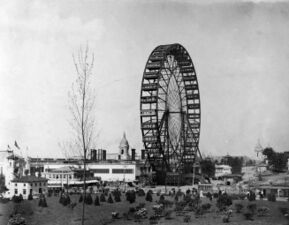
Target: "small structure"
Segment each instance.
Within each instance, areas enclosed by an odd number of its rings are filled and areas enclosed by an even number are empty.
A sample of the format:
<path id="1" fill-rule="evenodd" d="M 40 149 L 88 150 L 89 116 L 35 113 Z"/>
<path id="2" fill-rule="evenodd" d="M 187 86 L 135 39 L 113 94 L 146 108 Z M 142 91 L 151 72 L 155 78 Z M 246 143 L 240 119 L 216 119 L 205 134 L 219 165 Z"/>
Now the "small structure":
<path id="1" fill-rule="evenodd" d="M 32 176 L 21 176 L 23 177 L 13 179 L 10 183 L 9 187 L 8 188 L 9 190 L 5 193 L 5 197 L 10 198 L 12 198 L 14 195 L 19 197 L 20 193 L 23 197 L 23 199 L 28 199 L 28 194 L 36 195 L 44 193 L 46 193 L 47 189 L 47 183 L 48 179 L 40 177 Z"/>
<path id="2" fill-rule="evenodd" d="M 263 191 L 264 195 L 267 196 L 269 194 L 273 194 L 277 197 L 289 197 L 289 185 L 262 185 L 264 186 L 260 186 L 259 189 Z"/>
<path id="3" fill-rule="evenodd" d="M 259 174 L 264 172 L 268 170 L 268 165 L 265 163 L 260 163 L 256 165 L 256 173 Z"/>
<path id="4" fill-rule="evenodd" d="M 215 177 L 217 178 L 221 177 L 225 175 L 232 174 L 232 167 L 228 165 L 215 165 Z"/>
<path id="5" fill-rule="evenodd" d="M 129 149 L 129 144 L 126 138 L 126 134 L 124 132 L 123 137 L 120 143 L 119 148 L 120 152 L 119 150 L 119 160 L 130 160 Z"/>

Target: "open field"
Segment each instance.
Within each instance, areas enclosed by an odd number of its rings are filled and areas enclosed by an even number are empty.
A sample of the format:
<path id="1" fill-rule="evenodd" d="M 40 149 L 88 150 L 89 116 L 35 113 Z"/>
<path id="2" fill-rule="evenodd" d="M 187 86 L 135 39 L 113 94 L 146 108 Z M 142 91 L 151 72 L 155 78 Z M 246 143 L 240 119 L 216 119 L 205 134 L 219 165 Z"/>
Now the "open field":
<path id="1" fill-rule="evenodd" d="M 0 204 L 0 224 L 6 225 L 10 215 L 16 207 L 20 210 L 29 225 L 75 225 L 81 223 L 81 203 L 78 203 L 79 195 L 72 195 L 71 198 L 72 202 L 78 202 L 74 209 L 62 206 L 58 201 L 58 197 L 53 197 L 47 198 L 48 207 L 44 208 L 38 207 L 38 200 L 36 199 L 32 201 L 24 201 L 18 204 L 11 202 L 4 204 Z M 122 195 L 122 202 L 110 204 L 111 203 L 101 203 L 102 206 L 86 205 L 86 225 L 95 225 L 109 223 L 123 225 L 136 224 L 135 220 L 127 220 L 123 218 L 115 220 L 111 220 L 111 211 L 118 211 L 122 218 L 123 213 L 128 212 L 130 207 L 135 207 L 142 202 L 146 203 L 145 207 L 148 211 L 148 217 L 150 217 L 153 213 L 152 207 L 160 197 L 153 194 L 153 202 L 149 202 L 145 201 L 145 197 L 137 197 L 135 203 L 131 204 L 124 199 L 124 195 Z M 278 207 L 289 207 L 288 202 L 278 202 L 258 201 L 250 202 L 246 200 L 233 200 L 232 210 L 235 203 L 241 203 L 245 206 L 252 203 L 256 203 L 258 207 L 261 206 L 265 206 L 270 209 L 269 216 L 261 217 L 254 216 L 254 221 L 249 221 L 245 220 L 243 214 L 238 214 L 234 212 L 229 224 L 235 225 L 240 224 L 286 225 L 286 221 L 283 215 L 279 211 Z M 222 219 L 222 214 L 217 212 L 215 205 L 217 200 L 213 200 L 211 203 L 214 207 L 208 212 L 198 218 L 195 218 L 195 212 L 187 212 L 186 215 L 191 215 L 191 222 L 188 224 L 194 224 L 204 225 L 215 224 L 213 225 L 223 224 Z M 171 225 L 180 224 L 187 224 L 183 220 L 184 216 L 177 216 L 173 212 L 171 220 L 160 219 L 158 224 L 167 224 Z M 137 224 L 150 224 L 149 219 L 144 219 Z M 207 203 L 210 201 L 206 198 L 202 198 L 202 203 Z M 166 199 L 173 200 L 173 198 L 166 196 Z"/>

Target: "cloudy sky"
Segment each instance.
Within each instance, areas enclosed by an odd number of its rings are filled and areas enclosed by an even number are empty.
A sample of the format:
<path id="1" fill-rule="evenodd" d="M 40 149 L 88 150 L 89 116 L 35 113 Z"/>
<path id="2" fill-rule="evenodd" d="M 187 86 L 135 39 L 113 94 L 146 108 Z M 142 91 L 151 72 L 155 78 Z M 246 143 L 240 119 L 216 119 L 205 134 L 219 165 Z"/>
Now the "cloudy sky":
<path id="1" fill-rule="evenodd" d="M 105 148 L 110 152 L 116 152 L 124 130 L 131 146 L 138 149 L 142 149 L 139 113 L 139 99 L 142 74 L 148 56 L 155 47 L 162 44 L 180 43 L 188 50 L 194 62 L 199 82 L 201 98 L 202 118 L 200 145 L 201 152 L 208 154 L 255 155 L 253 151 L 259 138 L 263 146 L 270 145 L 278 151 L 289 150 L 289 43 L 289 3 L 285 1 L 222 1 L 134 1 L 130 0 L 116 1 L 63 1 L 4 1 L 0 3 L 0 146 L 3 151 L 16 140 L 22 149 L 28 147 L 31 156 L 63 156 L 58 144 L 71 138 L 71 133 L 69 124 L 68 93 L 76 76 L 71 55 L 87 43 L 95 56 L 95 66 L 93 84 L 96 96 L 96 107 L 95 114 L 97 123 L 96 130 L 99 134 L 95 148 Z"/>

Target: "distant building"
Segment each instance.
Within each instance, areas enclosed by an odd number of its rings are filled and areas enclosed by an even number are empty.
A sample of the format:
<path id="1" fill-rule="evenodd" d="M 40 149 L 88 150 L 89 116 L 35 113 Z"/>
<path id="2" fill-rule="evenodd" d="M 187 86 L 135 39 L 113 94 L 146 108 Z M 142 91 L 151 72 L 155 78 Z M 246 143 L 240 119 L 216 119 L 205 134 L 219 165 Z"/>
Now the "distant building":
<path id="1" fill-rule="evenodd" d="M 24 199 L 28 199 L 28 194 L 37 195 L 42 193 L 46 193 L 47 189 L 47 183 L 48 179 L 40 177 L 32 176 L 21 176 L 23 177 L 13 179 L 10 183 L 9 187 L 7 188 L 9 189 L 5 194 L 4 196 L 11 199 L 14 195 L 17 196 L 22 195 Z"/>
<path id="2" fill-rule="evenodd" d="M 221 177 L 225 175 L 232 174 L 232 167 L 228 165 L 215 165 L 215 177 L 217 178 Z"/>
<path id="3" fill-rule="evenodd" d="M 48 185 L 47 186 L 49 190 L 60 190 L 64 188 L 65 187 L 76 187 L 83 186 L 83 170 L 76 167 L 70 166 L 64 166 L 66 167 L 54 168 L 55 169 L 50 168 L 46 168 L 42 174 L 42 177 L 44 177 L 49 180 L 48 181 Z M 89 185 L 94 185 L 98 183 L 99 183 L 99 179 L 96 178 L 95 179 L 91 170 L 87 170 L 86 173 L 86 184 Z"/>
<path id="4" fill-rule="evenodd" d="M 256 165 L 256 172 L 258 173 L 262 173 L 268 170 L 268 164 L 264 163 L 260 163 Z"/>

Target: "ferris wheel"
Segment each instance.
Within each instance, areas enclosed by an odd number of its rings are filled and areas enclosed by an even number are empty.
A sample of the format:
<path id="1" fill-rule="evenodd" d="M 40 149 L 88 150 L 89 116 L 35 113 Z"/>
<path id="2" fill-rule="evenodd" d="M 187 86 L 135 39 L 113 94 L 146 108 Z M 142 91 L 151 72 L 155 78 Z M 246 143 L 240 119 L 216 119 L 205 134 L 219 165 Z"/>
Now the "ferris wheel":
<path id="1" fill-rule="evenodd" d="M 201 119 L 200 97 L 196 74 L 193 63 L 186 49 L 181 44 L 172 44 L 170 45 L 161 45 L 155 48 L 149 57 L 144 70 L 141 87 L 140 104 L 140 117 L 143 142 L 146 152 L 147 159 L 154 171 L 160 171 L 182 173 L 190 172 L 197 157 L 201 157 L 199 149 L 199 142 Z"/>

